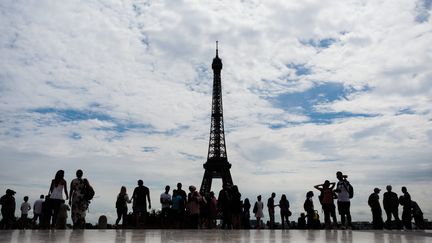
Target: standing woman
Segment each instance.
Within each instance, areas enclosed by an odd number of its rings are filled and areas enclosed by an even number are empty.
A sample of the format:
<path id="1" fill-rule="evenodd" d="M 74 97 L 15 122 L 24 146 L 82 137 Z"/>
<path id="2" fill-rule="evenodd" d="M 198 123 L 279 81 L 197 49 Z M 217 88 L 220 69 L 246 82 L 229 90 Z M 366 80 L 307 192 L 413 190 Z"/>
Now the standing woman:
<path id="1" fill-rule="evenodd" d="M 262 201 L 261 200 L 262 198 L 260 194 L 258 197 L 257 195 L 257 202 L 255 204 L 253 211 L 254 211 L 257 223 L 257 224 L 256 228 L 259 229 L 261 228 L 261 219 L 264 217 L 263 210 L 264 205 Z"/>
<path id="2" fill-rule="evenodd" d="M 79 169 L 76 173 L 77 178 L 72 180 L 70 186 L 70 196 L 69 205 L 71 205 L 71 212 L 73 224 L 74 228 L 84 228 L 85 224 L 86 211 L 88 208 L 89 202 L 84 197 L 84 191 L 88 183 L 88 181 L 82 178 L 83 174 L 83 171 Z"/>
<path id="3" fill-rule="evenodd" d="M 290 213 L 289 209 L 290 205 L 288 200 L 287 199 L 285 194 L 283 194 L 279 202 L 280 212 L 282 225 L 281 225 L 284 230 L 285 220 L 287 224 L 287 228 L 289 228 L 289 219 Z"/>
<path id="4" fill-rule="evenodd" d="M 122 218 L 123 218 L 123 225 L 125 225 L 125 222 L 127 214 L 128 209 L 127 207 L 127 203 L 131 203 L 131 200 L 130 200 L 125 186 L 122 186 L 120 192 L 117 197 L 116 205 L 117 215 L 116 226 L 117 226 Z"/>
<path id="5" fill-rule="evenodd" d="M 50 204 L 50 212 L 53 211 L 52 226 L 55 227 L 58 213 L 59 211 L 60 205 L 66 201 L 63 198 L 63 191 L 65 192 L 66 200 L 68 200 L 67 184 L 65 180 L 64 179 L 64 171 L 59 169 L 56 173 L 55 178 L 52 180 L 49 191 L 50 199 L 49 198 Z"/>

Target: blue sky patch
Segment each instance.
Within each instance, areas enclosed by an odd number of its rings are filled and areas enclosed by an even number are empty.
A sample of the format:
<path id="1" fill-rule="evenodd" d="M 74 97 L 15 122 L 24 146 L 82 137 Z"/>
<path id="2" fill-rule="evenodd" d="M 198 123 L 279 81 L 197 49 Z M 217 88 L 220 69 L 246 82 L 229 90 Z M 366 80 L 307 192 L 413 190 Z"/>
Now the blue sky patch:
<path id="1" fill-rule="evenodd" d="M 305 66 L 307 65 L 303 64 L 299 64 L 291 63 L 286 65 L 288 68 L 293 69 L 295 70 L 295 74 L 298 76 L 308 75 L 311 74 L 311 69 Z"/>
<path id="2" fill-rule="evenodd" d="M 314 48 L 328 48 L 337 41 L 336 39 L 332 38 L 326 38 L 322 39 L 314 39 L 300 40 L 300 43 L 304 45 L 316 47 Z"/>
<path id="3" fill-rule="evenodd" d="M 371 117 L 376 116 L 369 114 L 353 113 L 344 111 L 342 112 L 325 112 L 317 111 L 315 107 L 320 104 L 329 103 L 339 100 L 346 99 L 349 94 L 356 92 L 364 92 L 370 89 L 367 87 L 360 89 L 355 89 L 351 87 L 345 88 L 342 83 L 332 82 L 318 84 L 311 88 L 301 92 L 289 93 L 282 94 L 274 98 L 270 98 L 270 102 L 275 106 L 289 112 L 308 116 L 311 119 L 307 122 L 318 123 L 330 123 L 335 119 L 355 117 Z M 268 125 L 271 129 L 278 129 L 283 127 L 287 124 L 279 123 Z"/>
<path id="4" fill-rule="evenodd" d="M 73 133 L 69 134 L 69 137 L 75 140 L 80 140 L 82 137 L 79 133 L 75 132 L 71 132 Z"/>

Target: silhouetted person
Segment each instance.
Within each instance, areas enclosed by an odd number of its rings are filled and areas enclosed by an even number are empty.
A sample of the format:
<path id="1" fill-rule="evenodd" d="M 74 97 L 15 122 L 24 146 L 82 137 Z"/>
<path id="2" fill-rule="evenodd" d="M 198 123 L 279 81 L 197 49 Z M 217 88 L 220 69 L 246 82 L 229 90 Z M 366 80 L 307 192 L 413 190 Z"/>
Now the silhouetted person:
<path id="1" fill-rule="evenodd" d="M 298 219 L 297 224 L 297 228 L 300 229 L 306 229 L 306 215 L 303 213 L 301 213 L 299 218 Z"/>
<path id="2" fill-rule="evenodd" d="M 33 205 L 33 213 L 34 215 L 33 220 L 34 224 L 37 224 L 37 220 L 39 219 L 39 224 L 41 224 L 42 208 L 42 204 L 44 201 L 44 195 L 40 195 L 40 199 L 36 200 Z"/>
<path id="3" fill-rule="evenodd" d="M 240 229 L 241 227 L 242 206 L 241 198 L 241 194 L 239 191 L 237 186 L 235 185 L 234 185 L 231 190 L 232 200 L 231 199 L 232 218 L 232 224 L 234 229 Z"/>
<path id="4" fill-rule="evenodd" d="M 62 170 L 58 170 L 55 175 L 55 177 L 51 182 L 50 188 L 48 193 L 50 196 L 49 202 L 50 208 L 53 212 L 52 217 L 52 227 L 55 228 L 59 210 L 61 205 L 61 204 L 65 203 L 65 201 L 63 197 L 63 192 L 65 193 L 66 199 L 68 201 L 67 183 L 65 179 L 64 178 L 64 171 Z"/>
<path id="5" fill-rule="evenodd" d="M 267 206 L 269 215 L 270 222 L 269 220 L 270 225 L 269 223 L 270 230 L 274 228 L 275 218 L 275 209 L 274 199 L 276 195 L 273 191 L 270 198 L 268 198 L 267 202 Z"/>
<path id="6" fill-rule="evenodd" d="M 115 224 L 117 227 L 122 217 L 123 219 L 123 227 L 126 223 L 127 214 L 128 210 L 127 203 L 131 203 L 131 201 L 127 193 L 127 190 L 125 186 L 122 186 L 120 191 L 117 197 L 116 202 L 116 206 L 117 218 Z"/>
<path id="7" fill-rule="evenodd" d="M 391 222 L 392 214 L 395 219 L 397 225 L 397 229 L 401 227 L 401 223 L 399 218 L 398 213 L 399 202 L 397 194 L 394 192 L 392 192 L 392 187 L 393 186 L 389 185 L 386 187 L 387 191 L 383 195 L 383 206 L 386 213 L 387 218 L 386 223 L 386 227 L 391 230 Z"/>
<path id="8" fill-rule="evenodd" d="M 134 189 L 132 197 L 134 201 L 133 211 L 135 215 L 136 221 L 136 226 L 138 227 L 141 221 L 145 222 L 147 214 L 147 199 L 148 201 L 148 208 L 151 209 L 151 205 L 150 194 L 149 190 L 145 185 L 144 187 L 143 182 L 142 180 L 138 180 L 138 185 L 139 186 Z"/>
<path id="9" fill-rule="evenodd" d="M 190 215 L 191 225 L 192 229 L 198 229 L 199 225 L 200 205 L 200 204 L 203 199 L 197 190 L 195 186 L 191 185 L 192 186 L 189 186 L 188 203 L 188 207 Z"/>
<path id="10" fill-rule="evenodd" d="M 303 206 L 305 211 L 306 211 L 307 223 L 307 227 L 310 229 L 312 229 L 314 224 L 313 222 L 314 210 L 314 206 L 312 198 L 314 195 L 312 191 L 310 191 L 306 193 L 306 198 Z"/>
<path id="11" fill-rule="evenodd" d="M 22 199 L 25 201 L 21 204 L 20 211 L 21 209 L 21 217 L 20 221 L 22 225 L 21 225 L 25 230 L 28 226 L 28 213 L 31 209 L 31 204 L 28 202 L 29 198 L 30 197 L 26 196 Z"/>
<path id="12" fill-rule="evenodd" d="M 182 189 L 182 185 L 179 181 L 179 183 L 177 183 L 177 189 L 176 191 L 178 196 L 182 197 L 181 198 L 179 201 L 178 220 L 180 229 L 181 228 L 183 228 L 184 224 L 185 211 L 187 203 L 187 195 L 185 191 L 183 190 Z"/>
<path id="13" fill-rule="evenodd" d="M 264 205 L 262 201 L 261 200 L 262 198 L 260 194 L 258 197 L 257 195 L 257 203 L 256 201 L 254 207 L 253 211 L 255 215 L 257 224 L 256 227 L 258 229 L 262 228 L 261 227 L 261 220 L 264 216 L 263 211 Z"/>
<path id="14" fill-rule="evenodd" d="M 213 191 L 211 191 L 209 195 L 209 199 L 208 203 L 210 210 L 210 215 L 208 228 L 215 228 L 216 226 L 216 221 L 218 214 L 218 204 L 217 200 Z"/>
<path id="15" fill-rule="evenodd" d="M 374 188 L 374 192 L 369 196 L 368 200 L 368 204 L 370 207 L 371 208 L 373 221 L 372 220 L 373 225 L 373 229 L 375 229 L 379 230 L 383 229 L 383 225 L 382 212 L 381 207 L 379 201 L 379 195 L 380 189 L 378 188 Z"/>
<path id="16" fill-rule="evenodd" d="M 321 192 L 320 196 L 319 196 L 323 211 L 324 211 L 324 219 L 326 228 L 330 229 L 332 227 L 330 217 L 330 215 L 333 220 L 333 227 L 337 229 L 337 222 L 335 210 L 335 206 L 333 198 L 334 193 L 333 190 L 335 186 L 334 182 L 330 183 L 327 179 L 323 184 L 317 185 L 313 187 Z"/>
<path id="17" fill-rule="evenodd" d="M 218 201 L 218 206 L 219 210 L 222 214 L 222 229 L 231 229 L 232 227 L 232 207 L 231 209 L 232 201 L 232 194 L 228 184 L 224 184 L 221 191 L 219 192 Z"/>
<path id="18" fill-rule="evenodd" d="M 243 226 L 245 229 L 249 229 L 251 228 L 250 223 L 250 210 L 251 206 L 250 202 L 248 198 L 245 198 L 243 205 Z"/>
<path id="19" fill-rule="evenodd" d="M 399 199 L 399 203 L 403 206 L 402 219 L 403 224 L 406 229 L 412 229 L 412 222 L 411 224 L 412 218 L 412 214 L 411 197 L 409 193 L 408 192 L 406 187 L 402 187 L 401 190 L 403 194 Z"/>
<path id="20" fill-rule="evenodd" d="M 45 201 L 43 203 L 42 201 L 42 206 L 40 224 L 40 228 L 43 229 L 49 229 L 50 227 L 50 223 L 52 215 L 52 209 L 50 203 L 50 195 L 46 195 L 45 197 Z"/>
<path id="21" fill-rule="evenodd" d="M 287 228 L 291 227 L 290 226 L 289 222 L 290 210 L 289 212 L 290 205 L 288 200 L 287 199 L 285 194 L 283 194 L 279 202 L 280 211 L 281 219 L 281 225 L 283 230 L 285 227 L 285 221 L 287 224 Z"/>
<path id="22" fill-rule="evenodd" d="M 1 209 L 2 219 L 0 223 L 1 226 L 0 229 L 10 229 L 12 228 L 15 221 L 15 214 L 16 204 L 14 196 L 16 192 L 10 189 L 7 189 L 5 195 L 0 198 L 0 204 L 2 207 Z"/>
<path id="23" fill-rule="evenodd" d="M 165 191 L 160 195 L 161 211 L 162 214 L 161 215 L 164 221 L 166 221 L 169 218 L 170 214 L 170 209 L 172 202 L 172 197 L 169 193 L 170 189 L 170 187 L 168 184 L 165 188 Z M 167 222 L 163 222 L 165 223 Z"/>
<path id="24" fill-rule="evenodd" d="M 81 229 L 85 227 L 85 219 L 87 210 L 89 205 L 89 201 L 85 197 L 86 189 L 88 181 L 84 178 L 82 178 L 84 172 L 80 169 L 76 171 L 76 178 L 71 181 L 70 185 L 69 206 L 71 206 L 71 216 L 74 228 L 79 228 Z"/>
<path id="25" fill-rule="evenodd" d="M 338 181 L 335 192 L 337 192 L 338 200 L 337 198 L 338 211 L 341 217 L 342 230 L 343 229 L 352 227 L 351 223 L 350 204 L 350 187 L 351 187 L 346 175 L 344 175 L 339 170 L 336 174 Z"/>
<path id="26" fill-rule="evenodd" d="M 411 201 L 412 208 L 412 212 L 414 219 L 416 225 L 418 229 L 425 229 L 425 224 L 422 210 L 420 208 L 416 202 L 415 201 Z"/>

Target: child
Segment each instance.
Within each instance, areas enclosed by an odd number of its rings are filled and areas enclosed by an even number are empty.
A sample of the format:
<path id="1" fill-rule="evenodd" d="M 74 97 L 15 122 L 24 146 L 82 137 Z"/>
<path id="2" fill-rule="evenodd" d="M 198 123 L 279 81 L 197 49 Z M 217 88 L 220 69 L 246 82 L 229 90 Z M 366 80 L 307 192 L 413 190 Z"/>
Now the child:
<path id="1" fill-rule="evenodd" d="M 31 209 L 31 206 L 29 202 L 28 204 L 28 200 L 29 198 L 30 197 L 26 196 L 22 199 L 24 199 L 24 201 L 21 205 L 21 218 L 26 220 L 28 215 L 28 213 Z"/>

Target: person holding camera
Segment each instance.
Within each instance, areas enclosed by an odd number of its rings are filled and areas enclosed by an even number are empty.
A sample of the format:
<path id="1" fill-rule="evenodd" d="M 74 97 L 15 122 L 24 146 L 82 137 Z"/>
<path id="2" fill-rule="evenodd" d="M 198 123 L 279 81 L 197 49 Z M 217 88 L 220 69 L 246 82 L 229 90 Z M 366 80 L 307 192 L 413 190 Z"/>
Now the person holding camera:
<path id="1" fill-rule="evenodd" d="M 337 203 L 339 215 L 341 216 L 341 222 L 342 226 L 340 227 L 343 229 L 347 229 L 345 228 L 351 229 L 352 227 L 351 221 L 350 206 L 350 200 L 353 196 L 353 190 L 351 185 L 347 179 L 347 175 L 343 175 L 343 173 L 339 171 L 336 173 L 336 177 L 338 180 L 335 191 L 337 194 L 338 199 Z"/>

